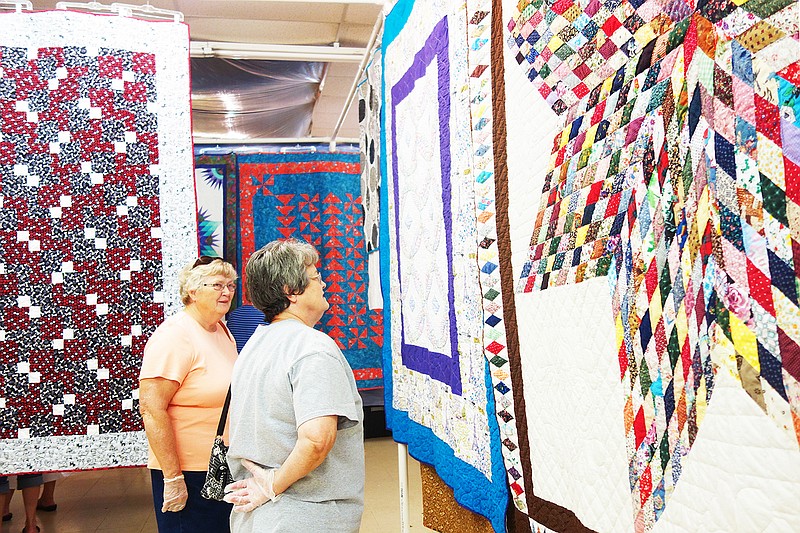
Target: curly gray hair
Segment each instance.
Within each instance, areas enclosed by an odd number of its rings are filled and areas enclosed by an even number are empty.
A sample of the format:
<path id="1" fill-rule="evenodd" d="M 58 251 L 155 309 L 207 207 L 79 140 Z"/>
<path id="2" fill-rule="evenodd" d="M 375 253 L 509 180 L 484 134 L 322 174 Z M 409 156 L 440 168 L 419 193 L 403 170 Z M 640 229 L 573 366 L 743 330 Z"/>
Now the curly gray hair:
<path id="1" fill-rule="evenodd" d="M 203 283 L 203 279 L 210 276 L 221 275 L 232 280 L 236 280 L 238 276 L 235 269 L 232 264 L 224 259 L 206 256 L 201 256 L 200 258 L 185 266 L 181 271 L 179 275 L 179 289 L 181 300 L 185 306 L 191 303 L 190 291 L 198 290 Z"/>
<path id="2" fill-rule="evenodd" d="M 313 246 L 303 241 L 293 239 L 272 241 L 251 255 L 245 269 L 246 276 L 245 289 L 247 299 L 258 309 L 264 313 L 267 321 L 271 322 L 274 317 L 289 307 L 290 302 L 286 294 L 302 294 L 310 283 L 306 268 L 317 263 L 320 256 Z"/>

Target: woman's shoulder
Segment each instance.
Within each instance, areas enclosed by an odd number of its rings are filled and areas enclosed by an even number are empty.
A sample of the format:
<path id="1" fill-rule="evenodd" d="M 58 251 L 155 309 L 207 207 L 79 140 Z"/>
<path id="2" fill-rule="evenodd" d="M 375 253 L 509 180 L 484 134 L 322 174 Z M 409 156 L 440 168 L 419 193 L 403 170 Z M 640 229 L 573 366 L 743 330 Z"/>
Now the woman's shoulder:
<path id="1" fill-rule="evenodd" d="M 177 313 L 166 318 L 154 331 L 150 340 L 166 340 L 191 339 L 191 317 L 183 311 Z"/>

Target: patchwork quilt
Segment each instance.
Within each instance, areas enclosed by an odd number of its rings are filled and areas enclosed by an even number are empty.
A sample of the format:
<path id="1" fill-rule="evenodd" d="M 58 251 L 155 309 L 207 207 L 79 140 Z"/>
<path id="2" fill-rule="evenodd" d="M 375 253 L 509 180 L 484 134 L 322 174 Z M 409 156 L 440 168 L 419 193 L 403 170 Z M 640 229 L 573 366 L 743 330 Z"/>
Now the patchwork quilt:
<path id="1" fill-rule="evenodd" d="M 360 193 L 360 174 L 359 153 L 304 153 L 299 154 L 272 154 L 242 155 L 238 156 L 239 200 L 238 227 L 239 240 L 238 263 L 244 266 L 253 252 L 273 240 L 293 237 L 304 240 L 315 246 L 321 257 L 319 269 L 327 285 L 325 292 L 330 306 L 318 327 L 336 341 L 352 368 L 359 390 L 383 387 L 383 372 L 381 365 L 383 338 L 383 316 L 381 311 L 369 309 L 367 303 L 367 258 Z"/>
<path id="2" fill-rule="evenodd" d="M 494 153 L 503 155 L 507 176 L 497 175 L 497 207 L 507 213 L 508 231 L 500 234 L 502 282 L 508 343 L 511 382 L 520 470 L 513 503 L 535 531 L 792 531 L 800 528 L 795 502 L 800 495 L 800 348 L 798 294 L 800 270 L 800 195 L 798 138 L 800 50 L 796 1 L 527 1 L 495 1 L 493 15 L 503 18 L 492 33 L 494 88 L 505 109 L 494 115 Z M 507 468 L 517 460 L 505 452 Z"/>
<path id="3" fill-rule="evenodd" d="M 103 468 L 145 464 L 146 443 L 138 410 L 138 377 L 143 347 L 150 333 L 166 316 L 180 309 L 177 274 L 197 254 L 194 205 L 184 200 L 193 194 L 188 62 L 188 27 L 182 25 L 54 11 L 3 14 L 0 53 L 0 296 L 0 466 L 2 473 Z"/>
<path id="4" fill-rule="evenodd" d="M 411 455 L 434 466 L 442 479 L 452 487 L 458 503 L 488 518 L 496 531 L 504 531 L 508 484 L 501 453 L 501 435 L 495 408 L 495 385 L 501 395 L 508 390 L 501 380 L 495 381 L 484 353 L 502 353 L 503 333 L 493 282 L 499 283 L 496 273 L 493 214 L 490 180 L 492 174 L 491 143 L 491 93 L 487 91 L 488 39 L 480 35 L 487 12 L 473 6 L 473 16 L 448 2 L 424 2 L 398 1 L 386 20 L 382 45 L 383 109 L 381 144 L 382 176 L 382 267 L 386 336 L 384 357 L 387 420 L 395 439 L 408 444 Z"/>

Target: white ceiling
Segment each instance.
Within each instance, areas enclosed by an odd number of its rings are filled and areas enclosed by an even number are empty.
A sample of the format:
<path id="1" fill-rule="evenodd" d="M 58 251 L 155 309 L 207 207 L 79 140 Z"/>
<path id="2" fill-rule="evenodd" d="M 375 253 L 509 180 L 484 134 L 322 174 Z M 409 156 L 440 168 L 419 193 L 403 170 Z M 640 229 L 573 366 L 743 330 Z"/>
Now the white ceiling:
<path id="1" fill-rule="evenodd" d="M 314 106 L 310 138 L 325 142 L 333 135 L 359 70 L 360 63 L 383 7 L 384 0 L 351 0 L 347 2 L 319 0 L 276 1 L 270 0 L 151 0 L 146 3 L 156 8 L 180 11 L 189 27 L 195 55 L 204 42 L 214 49 L 214 43 L 234 43 L 243 44 L 239 48 L 257 48 L 258 55 L 247 54 L 250 59 L 276 59 L 289 56 L 310 61 L 329 61 L 320 94 Z M 357 101 L 349 110 L 339 128 L 337 138 L 339 142 L 358 140 Z M 32 0 L 34 10 L 55 9 L 58 0 Z M 340 57 L 325 59 L 335 47 L 347 52 Z M 275 54 L 275 50 L 292 54 Z M 142 5 L 134 1 L 128 0 L 131 4 Z M 234 58 L 236 53 L 224 57 Z M 234 45 L 226 48 L 238 48 Z"/>

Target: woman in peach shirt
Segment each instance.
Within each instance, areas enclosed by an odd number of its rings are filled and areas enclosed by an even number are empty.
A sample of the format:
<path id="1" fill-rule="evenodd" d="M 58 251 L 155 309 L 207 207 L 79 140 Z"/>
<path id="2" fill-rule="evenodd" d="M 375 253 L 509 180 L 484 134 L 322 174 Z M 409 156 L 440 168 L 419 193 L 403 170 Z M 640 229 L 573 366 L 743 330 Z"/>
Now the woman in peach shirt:
<path id="1" fill-rule="evenodd" d="M 140 380 L 140 408 L 149 445 L 148 469 L 150 468 L 157 524 L 160 533 L 217 532 L 229 532 L 230 504 L 204 499 L 200 496 L 220 415 L 230 382 L 232 370 L 237 354 L 235 342 L 223 321 L 235 294 L 237 275 L 232 265 L 220 259 L 203 256 L 183 269 L 179 278 L 181 298 L 185 306 L 182 311 L 168 318 L 156 329 L 145 347 Z"/>

